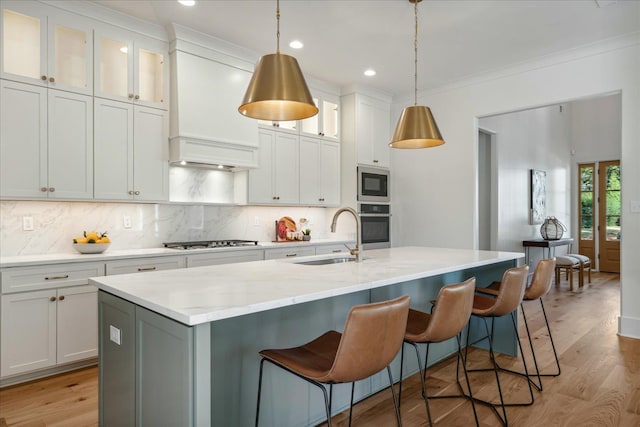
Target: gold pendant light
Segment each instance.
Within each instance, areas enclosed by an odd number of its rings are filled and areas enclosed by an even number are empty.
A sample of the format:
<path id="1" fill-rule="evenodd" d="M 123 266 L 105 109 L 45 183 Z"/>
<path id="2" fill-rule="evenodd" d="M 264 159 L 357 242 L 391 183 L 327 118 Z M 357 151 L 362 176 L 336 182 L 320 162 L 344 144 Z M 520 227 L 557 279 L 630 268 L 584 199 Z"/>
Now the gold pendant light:
<path id="1" fill-rule="evenodd" d="M 418 23 L 417 4 L 422 0 L 409 0 L 414 6 L 415 27 L 414 46 L 414 105 L 404 109 L 397 124 L 392 140 L 389 146 L 393 148 L 409 149 L 434 147 L 444 144 L 444 141 L 429 107 L 417 105 L 417 52 L 418 30 Z"/>
<path id="2" fill-rule="evenodd" d="M 257 119 L 275 121 L 301 120 L 316 115 L 318 111 L 297 61 L 294 57 L 280 53 L 279 49 L 280 35 L 279 23 L 280 17 L 279 0 L 277 0 L 276 16 L 277 20 L 277 53 L 262 56 L 256 65 L 254 73 L 247 89 L 241 105 L 237 110 L 243 115 Z"/>

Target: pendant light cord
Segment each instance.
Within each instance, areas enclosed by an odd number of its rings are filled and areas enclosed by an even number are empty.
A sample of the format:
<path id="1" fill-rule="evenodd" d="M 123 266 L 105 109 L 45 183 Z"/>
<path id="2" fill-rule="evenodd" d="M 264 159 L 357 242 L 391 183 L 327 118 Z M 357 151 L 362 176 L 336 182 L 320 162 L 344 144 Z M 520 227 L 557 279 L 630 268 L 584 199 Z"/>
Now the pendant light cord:
<path id="1" fill-rule="evenodd" d="M 277 8 L 276 12 L 277 24 L 277 46 L 276 53 L 280 53 L 279 47 L 280 45 L 280 15 L 279 0 L 277 0 Z"/>
<path id="2" fill-rule="evenodd" d="M 414 0 L 414 10 L 415 24 L 414 47 L 414 106 L 417 106 L 417 95 L 418 67 L 418 61 L 417 57 L 418 47 L 418 19 L 417 8 L 418 0 Z"/>

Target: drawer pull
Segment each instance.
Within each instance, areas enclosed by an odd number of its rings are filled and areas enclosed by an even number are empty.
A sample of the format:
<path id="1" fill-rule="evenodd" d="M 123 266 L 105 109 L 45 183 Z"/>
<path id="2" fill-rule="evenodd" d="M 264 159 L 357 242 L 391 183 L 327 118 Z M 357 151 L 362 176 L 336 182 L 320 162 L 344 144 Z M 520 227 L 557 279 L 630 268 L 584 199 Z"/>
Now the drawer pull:
<path id="1" fill-rule="evenodd" d="M 63 301 L 65 298 L 65 296 L 60 296 L 58 299 L 61 301 Z"/>
<path id="2" fill-rule="evenodd" d="M 49 276 L 45 277 L 45 280 L 57 280 L 70 278 L 69 277 L 68 273 L 67 275 L 57 276 Z"/>
<path id="3" fill-rule="evenodd" d="M 155 266 L 153 267 L 138 268 L 138 272 L 152 271 L 156 270 L 156 268 Z"/>
<path id="4" fill-rule="evenodd" d="M 334 253 L 341 253 L 342 251 L 342 249 L 335 249 L 331 251 Z"/>
<path id="5" fill-rule="evenodd" d="M 289 257 L 294 257 L 298 255 L 294 253 L 295 254 L 287 254 L 284 256 Z"/>

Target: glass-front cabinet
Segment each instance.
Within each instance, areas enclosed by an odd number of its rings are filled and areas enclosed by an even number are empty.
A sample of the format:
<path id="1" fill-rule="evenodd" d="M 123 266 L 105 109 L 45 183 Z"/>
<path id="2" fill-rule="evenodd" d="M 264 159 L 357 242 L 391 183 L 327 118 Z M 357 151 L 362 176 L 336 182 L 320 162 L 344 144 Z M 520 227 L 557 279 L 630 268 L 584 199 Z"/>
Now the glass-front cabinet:
<path id="1" fill-rule="evenodd" d="M 313 98 L 315 103 L 319 110 L 317 115 L 301 121 L 301 133 L 311 135 L 320 136 L 332 140 L 339 140 L 339 97 L 317 90 L 313 90 Z"/>
<path id="2" fill-rule="evenodd" d="M 339 141 L 339 107 L 340 103 L 339 96 L 312 89 L 313 101 L 320 111 L 315 116 L 299 121 L 273 121 L 258 120 L 258 123 L 263 126 L 270 126 L 281 129 L 299 132 L 302 135 L 321 137 L 328 140 Z"/>
<path id="3" fill-rule="evenodd" d="M 96 32 L 95 79 L 95 96 L 120 101 L 130 102 L 151 107 L 167 109 L 168 105 L 168 56 L 165 43 L 146 40 L 127 32 L 123 31 L 115 33 Z"/>
<path id="4" fill-rule="evenodd" d="M 36 8 L 33 3 L 3 1 L 1 23 L 2 31 L 1 78 L 84 94 L 92 95 L 92 76 L 93 39 L 91 26 L 61 11 L 47 14 Z"/>

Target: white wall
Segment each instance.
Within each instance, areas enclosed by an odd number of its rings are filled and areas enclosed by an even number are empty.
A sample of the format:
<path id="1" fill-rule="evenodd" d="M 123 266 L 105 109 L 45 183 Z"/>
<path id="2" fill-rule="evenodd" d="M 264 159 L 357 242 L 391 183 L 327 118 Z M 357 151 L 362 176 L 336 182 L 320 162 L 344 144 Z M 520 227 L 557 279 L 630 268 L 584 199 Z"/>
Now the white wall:
<path id="1" fill-rule="evenodd" d="M 624 184 L 622 221 L 625 226 L 625 237 L 622 241 L 621 279 L 622 283 L 621 300 L 620 334 L 640 338 L 640 268 L 637 258 L 640 251 L 640 214 L 630 212 L 630 201 L 640 199 L 640 45 L 640 32 L 635 34 L 553 56 L 439 89 L 428 94 L 421 94 L 419 102 L 430 106 L 446 141 L 444 146 L 426 150 L 392 150 L 391 159 L 394 175 L 394 245 L 415 244 L 448 247 L 474 248 L 477 243 L 477 204 L 476 187 L 477 131 L 478 118 L 503 113 L 565 102 L 595 95 L 622 92 L 622 134 L 621 138 L 622 178 Z M 397 101 L 392 110 L 392 124 L 396 121 L 401 110 L 410 100 Z"/>
<path id="2" fill-rule="evenodd" d="M 495 250 L 514 251 L 522 251 L 522 239 L 540 238 L 540 224 L 529 225 L 530 187 L 529 170 L 534 169 L 546 171 L 546 216 L 554 216 L 569 228 L 571 224 L 570 199 L 570 180 L 571 166 L 570 157 L 571 135 L 571 113 L 565 105 L 561 113 L 558 105 L 539 108 L 479 119 L 479 126 L 495 133 L 494 140 L 496 153 L 497 181 L 497 197 L 498 203 L 496 241 Z"/>

